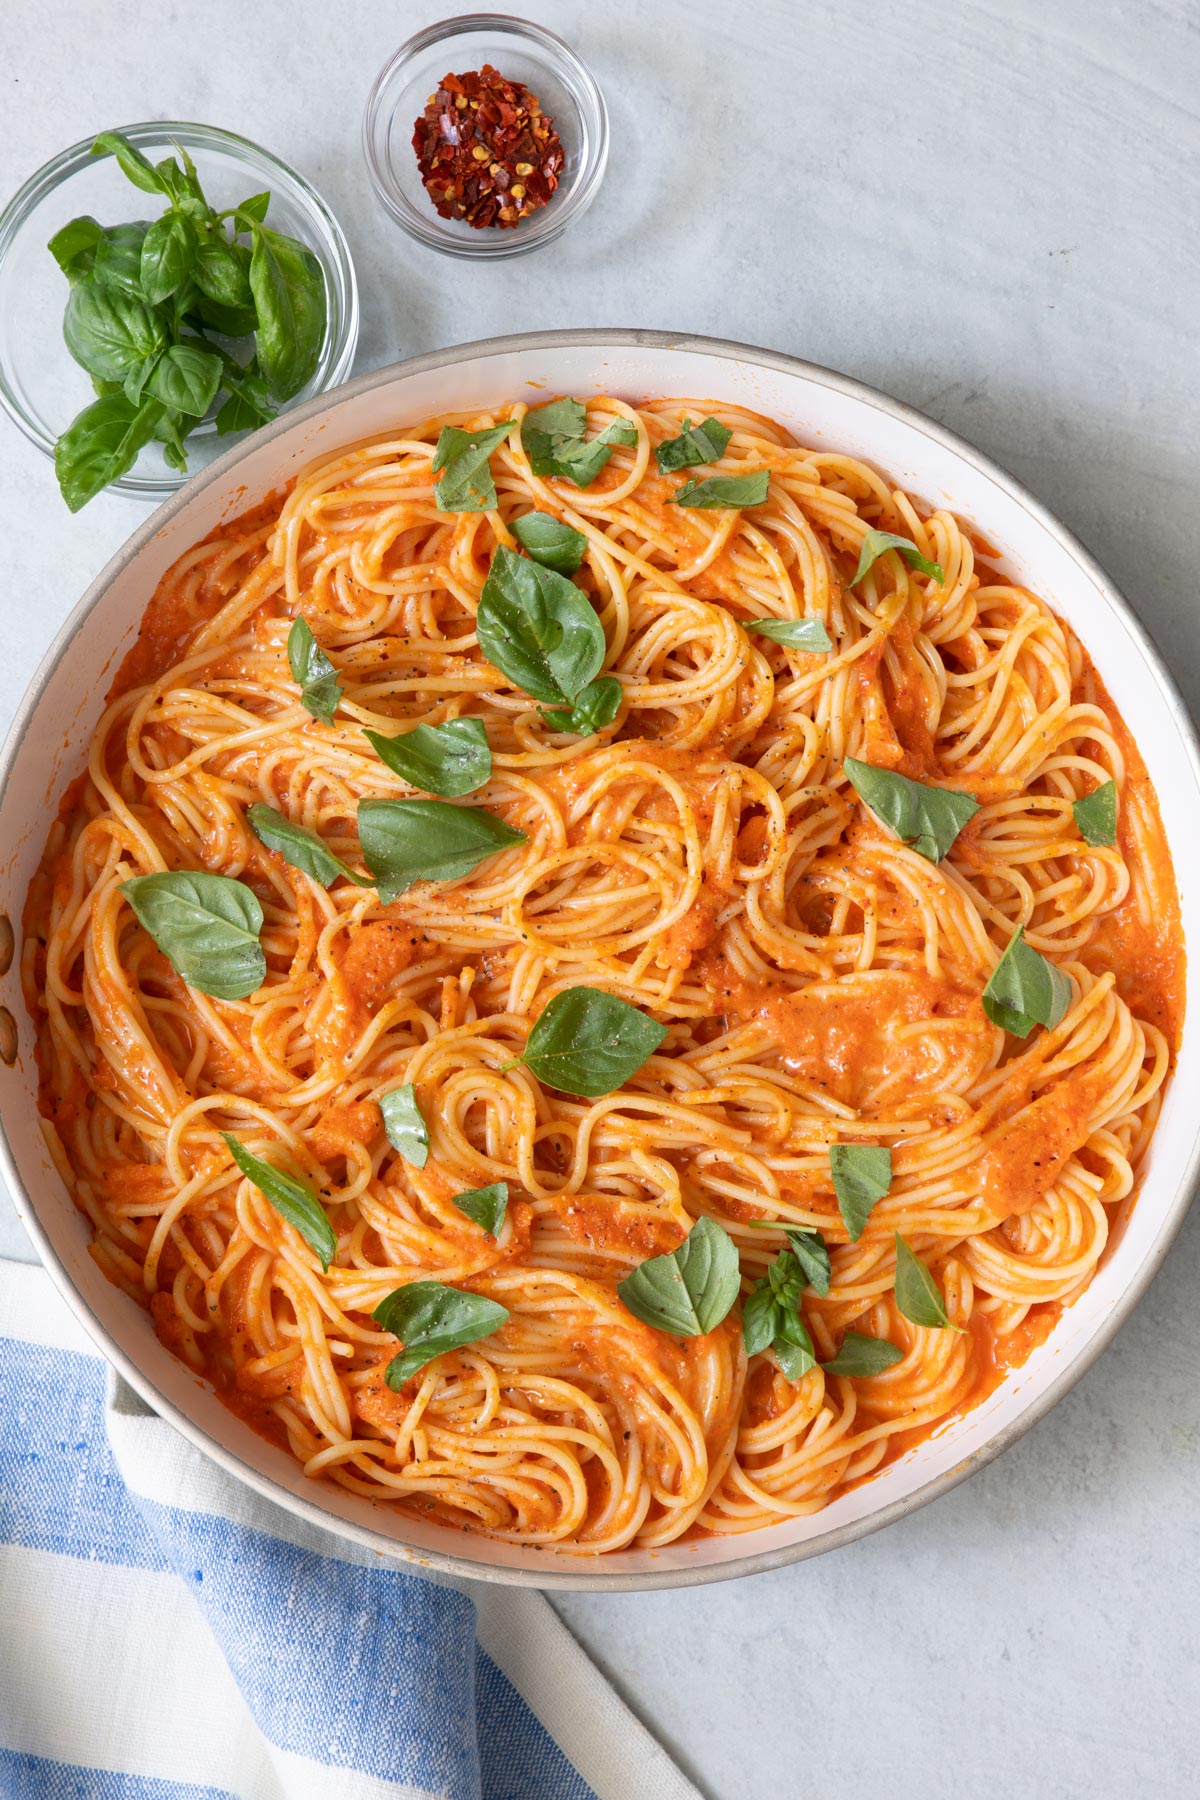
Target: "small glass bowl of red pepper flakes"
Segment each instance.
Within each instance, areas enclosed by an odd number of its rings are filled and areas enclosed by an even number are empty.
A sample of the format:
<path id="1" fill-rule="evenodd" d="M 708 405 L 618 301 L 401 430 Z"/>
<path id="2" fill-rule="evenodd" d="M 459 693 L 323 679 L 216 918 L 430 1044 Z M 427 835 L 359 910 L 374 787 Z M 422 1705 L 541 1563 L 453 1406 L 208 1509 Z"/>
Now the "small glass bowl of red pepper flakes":
<path id="1" fill-rule="evenodd" d="M 608 150 L 607 113 L 602 95 L 591 73 L 561 39 L 538 24 L 504 16 L 480 14 L 442 22 L 415 35 L 395 53 L 374 84 L 363 119 L 364 150 L 373 185 L 388 213 L 417 241 L 452 255 L 489 259 L 521 254 L 552 242 L 588 207 L 602 181 Z M 437 140 L 452 154 L 438 158 Z"/>

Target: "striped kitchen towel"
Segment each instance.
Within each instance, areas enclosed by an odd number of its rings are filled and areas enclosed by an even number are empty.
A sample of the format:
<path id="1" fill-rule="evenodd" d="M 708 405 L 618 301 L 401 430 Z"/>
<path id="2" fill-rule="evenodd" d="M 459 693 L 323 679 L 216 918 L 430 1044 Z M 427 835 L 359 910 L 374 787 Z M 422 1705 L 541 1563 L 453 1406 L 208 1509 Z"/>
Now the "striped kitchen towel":
<path id="1" fill-rule="evenodd" d="M 438 1800 L 699 1800 L 695 1790 L 612 1691 L 538 1593 L 435 1583 L 356 1551 L 274 1507 L 209 1463 L 107 1370 L 42 1270 L 0 1261 L 0 1794 L 7 1800 Z"/>

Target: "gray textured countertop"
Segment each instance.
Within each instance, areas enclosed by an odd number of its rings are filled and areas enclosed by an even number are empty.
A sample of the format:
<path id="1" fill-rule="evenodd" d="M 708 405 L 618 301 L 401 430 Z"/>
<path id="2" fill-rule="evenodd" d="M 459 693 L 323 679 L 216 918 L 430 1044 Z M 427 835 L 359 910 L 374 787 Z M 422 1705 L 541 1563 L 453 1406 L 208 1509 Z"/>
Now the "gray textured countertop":
<path id="1" fill-rule="evenodd" d="M 861 377 L 931 413 L 1012 469 L 1092 547 L 1157 636 L 1194 707 L 1198 704 L 1196 312 L 1200 294 L 1200 14 L 1185 0 L 1119 4 L 1112 0 L 896 0 L 872 5 L 528 0 L 527 11 L 568 37 L 598 74 L 613 113 L 609 179 L 591 212 L 560 244 L 528 260 L 466 268 L 409 244 L 373 205 L 359 151 L 360 111 L 373 74 L 402 36 L 448 11 L 443 0 L 331 7 L 308 0 L 208 0 L 204 7 L 7 0 L 0 22 L 0 198 L 70 139 L 150 115 L 205 119 L 257 138 L 309 175 L 349 233 L 365 309 L 358 367 L 489 333 L 570 325 L 641 325 L 721 334 L 794 352 Z M 558 1608 L 635 1706 L 715 1800 L 917 1800 L 1059 1800 L 1150 1792 L 1180 1800 L 1200 1789 L 1195 1703 L 1200 1607 L 1200 1411 L 1195 1322 L 1200 1276 L 1200 1216 L 1194 1215 L 1136 1319 L 1069 1398 L 1009 1454 L 934 1506 L 849 1550 L 784 1572 L 692 1593 L 562 1598 Z M 104 496 L 73 520 L 61 508 L 49 465 L 0 418 L 0 512 L 4 542 L 0 716 L 6 721 L 61 617 L 146 509 Z M 0 1252 L 31 1253 L 6 1200 L 0 1197 Z"/>

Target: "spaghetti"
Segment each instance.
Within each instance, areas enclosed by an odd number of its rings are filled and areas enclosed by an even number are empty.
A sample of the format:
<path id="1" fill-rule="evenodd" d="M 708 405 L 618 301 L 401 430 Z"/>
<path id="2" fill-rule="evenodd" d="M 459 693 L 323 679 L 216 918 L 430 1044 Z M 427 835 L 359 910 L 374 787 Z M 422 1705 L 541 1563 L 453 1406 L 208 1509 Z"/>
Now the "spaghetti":
<path id="1" fill-rule="evenodd" d="M 616 448 L 588 487 L 534 473 L 515 429 L 492 450 L 489 510 L 439 512 L 431 462 L 443 425 L 476 432 L 524 409 L 436 421 L 308 467 L 285 497 L 223 527 L 165 576 L 95 734 L 87 772 L 66 796 L 27 908 L 24 977 L 38 1027 L 45 1129 L 63 1176 L 91 1223 L 99 1266 L 150 1309 L 162 1340 L 317 1478 L 491 1536 L 589 1554 L 753 1528 L 816 1511 L 993 1386 L 1087 1283 L 1136 1187 L 1180 1031 L 1183 948 L 1173 874 L 1147 772 L 1081 646 L 1041 600 L 995 573 L 993 555 L 945 511 L 928 515 L 862 462 L 800 447 L 771 420 L 723 406 L 729 442 L 699 477 L 770 471 L 764 504 L 690 509 L 652 455 L 698 408 L 599 400 L 588 413 Z M 269 804 L 358 870 L 357 803 L 414 795 L 364 737 L 470 717 L 485 725 L 492 773 L 470 800 L 525 835 L 455 880 L 418 882 L 385 907 L 372 886 L 306 876 L 254 835 L 246 809 Z M 586 557 L 574 580 L 600 617 L 618 710 L 597 732 L 573 734 L 480 653 L 474 618 L 494 554 L 532 508 L 584 534 Z M 824 1235 L 832 1284 L 799 1302 L 819 1363 L 790 1381 L 771 1348 L 746 1355 L 737 1306 L 710 1332 L 682 1338 L 635 1319 L 616 1284 L 708 1215 L 737 1244 L 745 1298 L 799 1226 Z M 132 912 L 121 883 L 170 868 L 236 876 L 262 902 L 266 981 L 245 999 L 218 1000 L 184 983 Z M 583 984 L 629 1001 L 668 1029 L 662 1045 L 619 1090 L 592 1099 L 551 1089 L 517 1058 L 552 997 Z M 494 1334 L 435 1357 L 394 1392 L 383 1377 L 398 1342 L 371 1314 L 395 1289 L 436 1280 L 500 1303 L 510 1316 Z M 849 784 L 848 757 L 980 802 L 941 863 L 895 836 Z M 1021 1039 L 991 1022 L 980 998 L 1016 928 L 1071 984 L 1062 1019 Z M 329 1269 L 230 1157 L 225 1132 L 317 1193 L 337 1240 Z M 852 1242 L 830 1183 L 830 1145 L 889 1146 L 892 1184 Z M 335 667 L 342 701 L 327 723 L 301 705 L 286 649 L 301 616 Z M 914 1324 L 896 1305 L 896 1233 L 932 1273 L 956 1331 Z M 379 1099 L 409 1082 L 429 1127 L 429 1160 L 415 1167 L 385 1137 Z M 892 1368 L 863 1378 L 823 1371 L 849 1328 L 904 1352 Z M 1116 843 L 1085 842 L 1072 805 L 1111 779 L 1120 801 Z M 497 1237 L 454 1205 L 455 1196 L 502 1182 L 511 1198 Z M 789 648 L 748 622 L 822 620 L 831 649 Z M 889 551 L 853 579 L 870 530 L 910 541 L 915 562 Z"/>

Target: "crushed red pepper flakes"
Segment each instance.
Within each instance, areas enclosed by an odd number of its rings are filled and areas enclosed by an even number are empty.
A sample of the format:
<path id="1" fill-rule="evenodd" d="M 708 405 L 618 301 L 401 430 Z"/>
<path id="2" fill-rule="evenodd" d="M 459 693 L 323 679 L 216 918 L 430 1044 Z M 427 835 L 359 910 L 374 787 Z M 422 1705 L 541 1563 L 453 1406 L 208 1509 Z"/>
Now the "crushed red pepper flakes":
<path id="1" fill-rule="evenodd" d="M 491 64 L 485 64 L 479 71 L 446 75 L 415 123 L 413 141 L 423 183 L 437 212 L 443 217 L 463 220 L 474 228 L 511 228 L 548 203 L 557 187 L 566 157 L 552 119 L 542 112 L 539 99 L 522 84 L 506 80 Z"/>

